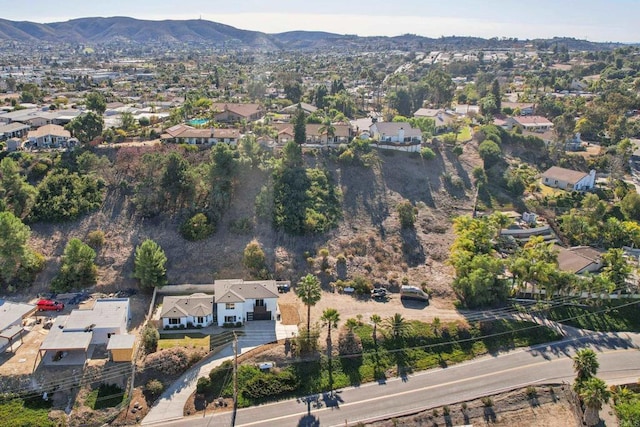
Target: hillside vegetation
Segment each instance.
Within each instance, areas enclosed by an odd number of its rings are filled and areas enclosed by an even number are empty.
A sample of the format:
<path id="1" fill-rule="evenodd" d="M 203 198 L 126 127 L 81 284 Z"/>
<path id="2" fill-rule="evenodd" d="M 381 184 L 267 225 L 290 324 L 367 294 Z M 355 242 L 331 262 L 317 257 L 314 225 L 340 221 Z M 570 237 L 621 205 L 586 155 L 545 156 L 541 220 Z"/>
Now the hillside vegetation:
<path id="1" fill-rule="evenodd" d="M 473 194 L 469 172 L 479 162 L 472 142 L 459 158 L 446 148 L 434 146 L 435 158 L 427 161 L 418 154 L 370 150 L 366 162 L 341 160 L 341 151 L 305 151 L 292 161 L 290 152 L 275 156 L 242 144 L 237 150 L 219 146 L 212 149 L 176 146 L 94 148 L 90 151 L 60 154 L 12 154 L 31 184 L 39 188 L 61 173 L 78 173 L 99 181 L 105 198 L 99 208 L 83 215 L 85 203 L 76 220 L 56 222 L 64 218 L 52 212 L 49 223 L 25 210 L 21 217 L 32 229 L 29 245 L 46 258 L 46 266 L 36 280 L 36 290 L 45 290 L 59 270 L 62 251 L 70 239 L 77 238 L 90 244 L 97 234 L 102 237 L 95 243 L 98 286 L 106 289 L 135 286 L 132 277 L 134 248 L 146 239 L 152 239 L 163 248 L 167 256 L 168 283 L 206 283 L 218 278 L 242 277 L 249 280 L 257 270 L 243 266 L 243 249 L 255 239 L 266 254 L 266 270 L 259 275 L 295 281 L 306 272 L 318 273 L 325 286 L 338 280 L 363 279 L 370 284 L 398 285 L 403 282 L 422 284 L 442 295 L 449 295 L 450 272 L 444 263 L 452 240 L 450 219 L 471 209 Z M 414 227 L 401 228 L 397 206 L 406 200 L 415 207 L 416 218 Z M 192 240 L 185 229 L 203 221 L 207 223 L 207 232 Z M 48 165 L 36 176 L 33 171 L 35 165 Z M 91 191 L 92 204 L 96 193 Z M 31 212 L 45 212 L 34 208 Z"/>

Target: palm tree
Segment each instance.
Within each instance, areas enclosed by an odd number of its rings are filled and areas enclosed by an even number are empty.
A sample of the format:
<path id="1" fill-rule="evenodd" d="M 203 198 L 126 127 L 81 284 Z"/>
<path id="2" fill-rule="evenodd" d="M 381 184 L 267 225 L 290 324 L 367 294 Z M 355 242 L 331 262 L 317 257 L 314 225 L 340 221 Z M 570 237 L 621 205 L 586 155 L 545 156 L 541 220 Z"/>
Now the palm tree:
<path id="1" fill-rule="evenodd" d="M 327 335 L 327 354 L 328 358 L 329 378 L 329 387 L 332 392 L 333 386 L 332 363 L 332 338 L 331 336 L 332 328 L 336 328 L 340 319 L 339 314 L 337 310 L 332 308 L 326 308 L 323 312 L 321 319 L 323 325 L 327 326 L 328 330 Z"/>
<path id="2" fill-rule="evenodd" d="M 376 314 L 374 314 L 370 316 L 370 321 L 372 322 L 373 326 L 373 331 L 372 336 L 374 344 L 374 347 L 377 347 L 377 329 L 378 325 L 382 322 L 382 320 L 380 316 Z"/>
<path id="3" fill-rule="evenodd" d="M 584 420 L 588 426 L 595 426 L 600 422 L 599 411 L 604 403 L 608 402 L 610 397 L 610 393 L 604 381 L 596 377 L 590 377 L 589 379 L 581 383 L 578 393 L 585 407 Z"/>
<path id="4" fill-rule="evenodd" d="M 320 283 L 317 277 L 311 274 L 307 274 L 298 284 L 296 291 L 296 294 L 307 307 L 307 340 L 310 340 L 310 314 L 311 306 L 313 306 L 320 300 L 322 292 Z"/>
<path id="5" fill-rule="evenodd" d="M 337 310 L 332 308 L 328 308 L 323 311 L 321 319 L 323 326 L 327 326 L 328 330 L 327 341 L 327 345 L 328 357 L 331 358 L 332 342 L 331 334 L 332 328 L 336 328 L 340 320 L 339 314 Z"/>
<path id="6" fill-rule="evenodd" d="M 332 140 L 335 135 L 336 129 L 336 127 L 334 126 L 330 117 L 326 117 L 323 122 L 322 127 L 321 125 L 318 131 L 321 135 L 325 133 L 327 134 L 327 143 L 333 142 Z"/>
<path id="7" fill-rule="evenodd" d="M 576 388 L 578 388 L 580 383 L 593 377 L 597 372 L 599 365 L 596 354 L 592 349 L 582 349 L 577 351 L 573 359 L 573 366 L 576 373 Z"/>
<path id="8" fill-rule="evenodd" d="M 402 316 L 399 312 L 390 317 L 385 320 L 385 327 L 395 341 L 404 338 L 409 334 L 410 330 L 410 326 Z"/>

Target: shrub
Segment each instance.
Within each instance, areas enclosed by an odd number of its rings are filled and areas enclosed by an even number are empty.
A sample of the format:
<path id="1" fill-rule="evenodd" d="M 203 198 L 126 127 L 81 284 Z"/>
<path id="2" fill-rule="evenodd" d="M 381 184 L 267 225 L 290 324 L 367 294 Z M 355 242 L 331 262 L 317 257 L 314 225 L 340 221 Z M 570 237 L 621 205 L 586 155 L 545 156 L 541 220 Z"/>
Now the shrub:
<path id="1" fill-rule="evenodd" d="M 151 379 L 146 385 L 145 387 L 145 391 L 150 394 L 154 398 L 160 395 L 164 389 L 164 387 L 163 383 L 159 380 L 155 379 Z"/>
<path id="2" fill-rule="evenodd" d="M 493 406 L 493 402 L 491 398 L 489 397 L 483 397 L 481 401 L 485 407 L 491 407 Z"/>
<path id="3" fill-rule="evenodd" d="M 95 230 L 89 233 L 88 234 L 86 240 L 87 240 L 87 244 L 93 248 L 98 248 L 102 246 L 105 242 L 105 235 L 103 231 L 99 230 Z"/>
<path id="4" fill-rule="evenodd" d="M 252 378 L 247 381 L 243 391 L 243 395 L 251 399 L 262 399 L 268 397 L 272 397 L 290 393 L 296 390 L 299 386 L 298 378 L 293 372 L 286 370 L 278 374 L 270 373 L 264 373 L 260 372 Z"/>
<path id="5" fill-rule="evenodd" d="M 402 228 L 413 228 L 415 222 L 416 216 L 415 208 L 413 206 L 410 201 L 403 201 L 397 205 L 397 210 L 399 215 L 400 223 Z"/>
<path id="6" fill-rule="evenodd" d="M 181 235 L 186 239 L 192 241 L 196 241 L 205 239 L 214 233 L 215 227 L 204 213 L 198 213 L 193 216 L 184 222 L 180 228 Z"/>
<path id="7" fill-rule="evenodd" d="M 149 354 L 155 352 L 157 348 L 159 338 L 159 334 L 156 328 L 149 324 L 147 324 L 144 329 L 142 333 L 142 339 L 144 348 L 146 353 Z"/>
<path id="8" fill-rule="evenodd" d="M 197 382 L 196 391 L 199 394 L 205 394 L 210 392 L 212 387 L 212 385 L 211 381 L 209 377 L 200 377 Z"/>
<path id="9" fill-rule="evenodd" d="M 428 147 L 424 147 L 420 150 L 420 154 L 423 159 L 428 160 L 433 160 L 436 156 L 435 152 L 430 148 Z"/>
<path id="10" fill-rule="evenodd" d="M 356 294 L 361 295 L 369 294 L 373 288 L 373 286 L 370 279 L 368 279 L 362 276 L 355 276 L 351 282 L 351 286 L 353 287 Z"/>
<path id="11" fill-rule="evenodd" d="M 258 241 L 254 239 L 246 245 L 243 254 L 243 265 L 249 270 L 253 276 L 261 278 L 267 278 L 269 273 L 268 272 L 266 261 L 266 257 L 262 247 Z M 261 277 L 265 275 L 266 273 L 267 277 Z"/>
<path id="12" fill-rule="evenodd" d="M 189 366 L 189 358 L 185 348 L 174 347 L 173 348 L 161 350 L 148 355 L 145 359 L 145 367 L 149 367 L 160 373 L 167 375 L 176 375 L 185 371 Z"/>

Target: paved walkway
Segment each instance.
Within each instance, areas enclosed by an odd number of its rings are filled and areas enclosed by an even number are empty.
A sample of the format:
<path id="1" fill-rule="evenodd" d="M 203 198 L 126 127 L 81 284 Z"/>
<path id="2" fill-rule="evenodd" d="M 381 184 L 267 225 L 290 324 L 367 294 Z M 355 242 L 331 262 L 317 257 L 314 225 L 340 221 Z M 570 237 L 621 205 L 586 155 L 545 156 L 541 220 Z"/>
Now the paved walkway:
<path id="1" fill-rule="evenodd" d="M 160 424 L 169 421 L 183 418 L 184 407 L 188 399 L 195 390 L 198 378 L 208 375 L 212 369 L 233 358 L 233 346 L 229 344 L 216 353 L 206 358 L 183 374 L 179 379 L 169 386 L 151 409 L 147 415 L 142 421 L 142 425 Z M 268 321 L 258 321 L 256 322 L 246 322 L 242 330 L 245 334 L 238 337 L 238 353 L 241 354 L 259 346 L 279 339 L 283 339 L 297 334 L 297 326 L 282 325 L 278 322 Z"/>

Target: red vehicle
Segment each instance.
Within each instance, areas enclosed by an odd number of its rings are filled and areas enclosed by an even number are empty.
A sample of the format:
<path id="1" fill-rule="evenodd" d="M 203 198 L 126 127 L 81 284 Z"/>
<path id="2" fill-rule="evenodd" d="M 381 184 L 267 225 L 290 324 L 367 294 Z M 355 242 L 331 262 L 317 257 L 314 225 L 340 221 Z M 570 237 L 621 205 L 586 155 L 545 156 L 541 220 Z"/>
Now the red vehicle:
<path id="1" fill-rule="evenodd" d="M 41 300 L 37 302 L 37 310 L 40 311 L 60 311 L 64 309 L 64 304 L 56 301 L 44 299 Z"/>

